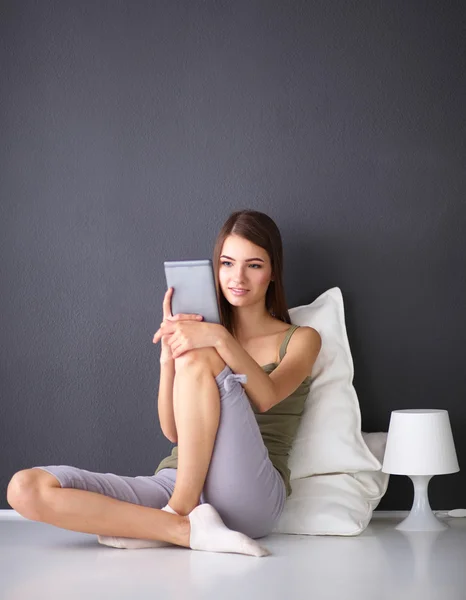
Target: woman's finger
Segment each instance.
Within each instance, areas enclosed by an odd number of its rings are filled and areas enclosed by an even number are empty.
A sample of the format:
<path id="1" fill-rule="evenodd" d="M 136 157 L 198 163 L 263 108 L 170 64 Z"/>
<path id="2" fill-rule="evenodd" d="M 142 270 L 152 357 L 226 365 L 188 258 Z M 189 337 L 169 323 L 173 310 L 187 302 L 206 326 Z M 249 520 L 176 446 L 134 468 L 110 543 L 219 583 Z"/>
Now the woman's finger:
<path id="1" fill-rule="evenodd" d="M 198 314 L 177 313 L 176 315 L 164 316 L 164 320 L 160 324 L 159 329 L 154 335 L 153 339 L 153 343 L 158 343 L 163 335 L 162 328 L 166 325 L 170 323 L 174 323 L 185 320 L 198 321 L 198 322 L 203 320 L 203 316 Z"/>
<path id="2" fill-rule="evenodd" d="M 175 342 L 171 347 L 171 351 L 174 358 L 178 357 L 186 351 L 182 343 L 177 343 Z"/>
<path id="3" fill-rule="evenodd" d="M 156 333 L 154 335 L 153 339 L 153 343 L 158 343 L 164 335 L 165 336 L 172 335 L 172 333 L 163 332 L 162 327 L 164 326 L 164 322 L 163 321 L 160 325 L 160 327 Z"/>
<path id="4" fill-rule="evenodd" d="M 198 321 L 203 319 L 202 315 L 194 314 L 189 314 L 177 313 L 177 314 L 170 318 L 169 320 L 173 321 L 186 320 L 196 320 Z"/>
<path id="5" fill-rule="evenodd" d="M 173 316 L 171 310 L 171 299 L 173 292 L 173 288 L 170 287 L 165 294 L 163 304 L 163 313 L 164 319 L 169 318 Z"/>
<path id="6" fill-rule="evenodd" d="M 167 328 L 163 333 L 165 334 L 170 333 L 174 333 L 172 332 L 176 331 L 177 325 L 176 321 L 173 319 L 166 319 L 160 323 L 160 329 L 162 329 L 167 326 L 168 330 Z"/>

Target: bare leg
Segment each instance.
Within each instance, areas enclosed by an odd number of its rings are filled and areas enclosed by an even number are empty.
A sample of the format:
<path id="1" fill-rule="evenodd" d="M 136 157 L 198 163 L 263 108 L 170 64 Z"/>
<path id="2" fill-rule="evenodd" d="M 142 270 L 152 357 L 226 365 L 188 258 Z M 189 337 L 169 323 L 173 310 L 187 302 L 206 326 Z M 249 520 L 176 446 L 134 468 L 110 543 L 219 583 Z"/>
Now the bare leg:
<path id="1" fill-rule="evenodd" d="M 141 506 L 112 498 L 98 493 L 68 488 L 62 489 L 54 476 L 39 469 L 29 469 L 15 473 L 8 487 L 7 496 L 9 504 L 23 516 L 29 519 L 43 522 L 68 530 L 106 536 L 120 536 L 164 541 L 189 548 L 190 526 L 188 517 L 174 515 L 158 509 Z"/>
<path id="2" fill-rule="evenodd" d="M 241 553 L 256 556 L 267 556 L 270 552 L 242 533 L 229 530 L 213 507 L 208 504 L 198 505 L 211 457 L 217 431 L 220 411 L 219 394 L 214 377 L 223 369 L 224 364 L 217 352 L 210 349 L 203 349 L 178 364 L 178 379 L 174 403 L 179 449 L 179 473 L 170 506 L 181 515 L 174 515 L 162 510 L 140 506 L 111 498 L 98 493 L 68 488 L 62 489 L 54 476 L 39 469 L 25 470 L 15 474 L 8 487 L 7 498 L 10 505 L 26 518 L 43 522 L 74 531 L 100 535 L 161 541 L 198 550 Z"/>
<path id="3" fill-rule="evenodd" d="M 187 515 L 198 505 L 210 463 L 220 418 L 220 400 L 218 387 L 215 378 L 226 365 L 216 351 L 209 348 L 191 351 L 175 360 L 176 370 L 173 393 L 174 401 L 174 413 L 178 437 L 178 464 L 175 488 L 169 503 L 170 507 L 181 515 Z"/>
<path id="4" fill-rule="evenodd" d="M 176 376 L 174 382 L 173 398 L 178 410 L 174 416 L 177 423 L 178 447 L 181 443 L 181 459 L 179 454 L 178 474 L 174 493 L 165 510 L 175 510 L 180 516 L 187 516 L 198 505 L 211 457 L 219 420 L 219 392 L 214 377 L 223 370 L 225 364 L 214 348 L 195 349 L 175 361 Z M 136 548 L 159 547 L 168 544 L 159 540 L 145 540 L 130 538 L 98 535 L 99 543 L 120 548 Z M 197 397 L 204 398 L 204 402 L 200 401 Z M 175 395 L 175 382 L 177 391 Z"/>
<path id="5" fill-rule="evenodd" d="M 198 504 L 210 461 L 219 419 L 219 392 L 214 378 L 226 365 L 214 349 L 192 350 L 176 360 L 177 373 L 175 379 L 177 400 L 174 400 L 177 424 L 179 452 L 179 468 L 175 490 L 169 504 L 180 516 L 157 509 L 137 505 L 112 498 L 98 493 L 68 488 L 62 489 L 54 476 L 40 469 L 29 469 L 15 473 L 8 487 L 8 502 L 19 513 L 29 519 L 43 522 L 74 531 L 101 535 L 165 541 L 178 545 L 189 547 L 190 525 L 186 515 Z"/>

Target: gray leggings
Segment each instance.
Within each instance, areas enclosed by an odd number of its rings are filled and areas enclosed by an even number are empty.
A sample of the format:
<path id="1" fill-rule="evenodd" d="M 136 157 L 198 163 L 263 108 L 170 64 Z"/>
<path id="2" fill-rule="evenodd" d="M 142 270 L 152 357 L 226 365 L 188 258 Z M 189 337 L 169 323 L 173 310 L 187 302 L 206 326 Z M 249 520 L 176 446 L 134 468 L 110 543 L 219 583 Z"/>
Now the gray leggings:
<path id="1" fill-rule="evenodd" d="M 220 420 L 210 465 L 199 503 L 209 503 L 218 511 L 226 526 L 254 538 L 262 537 L 271 533 L 283 510 L 286 498 L 286 489 L 282 478 L 271 462 L 248 398 L 240 382 L 245 382 L 245 376 L 233 374 L 228 365 L 216 378 L 220 396 Z M 32 467 L 46 471 L 55 476 L 63 488 L 75 488 L 99 493 L 134 504 L 160 509 L 168 503 L 174 490 L 177 470 L 170 468 L 163 469 L 153 476 L 123 476 L 110 473 L 99 473 L 64 465 Z"/>

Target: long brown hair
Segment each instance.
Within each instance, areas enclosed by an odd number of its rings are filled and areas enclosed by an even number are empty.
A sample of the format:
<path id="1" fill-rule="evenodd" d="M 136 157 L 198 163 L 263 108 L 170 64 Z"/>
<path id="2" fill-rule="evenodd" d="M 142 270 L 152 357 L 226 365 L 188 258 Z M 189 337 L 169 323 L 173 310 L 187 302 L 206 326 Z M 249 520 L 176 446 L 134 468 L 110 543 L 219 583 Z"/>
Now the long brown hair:
<path id="1" fill-rule="evenodd" d="M 213 267 L 221 320 L 222 325 L 234 336 L 233 308 L 223 294 L 219 282 L 220 256 L 225 239 L 230 235 L 237 235 L 266 250 L 270 259 L 274 281 L 271 281 L 266 293 L 266 308 L 273 317 L 291 325 L 291 322 L 286 303 L 283 282 L 283 250 L 280 232 L 273 219 L 264 213 L 252 210 L 240 210 L 232 213 L 221 228 L 216 240 L 213 253 Z"/>

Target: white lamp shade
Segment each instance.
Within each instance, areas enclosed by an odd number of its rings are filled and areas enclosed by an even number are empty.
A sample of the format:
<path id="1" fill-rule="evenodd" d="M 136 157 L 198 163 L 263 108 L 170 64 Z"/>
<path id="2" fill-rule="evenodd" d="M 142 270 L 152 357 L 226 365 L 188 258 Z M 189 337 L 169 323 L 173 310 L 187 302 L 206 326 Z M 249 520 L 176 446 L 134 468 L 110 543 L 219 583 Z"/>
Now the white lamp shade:
<path id="1" fill-rule="evenodd" d="M 400 475 L 437 475 L 453 473 L 459 471 L 459 467 L 449 418 L 448 411 L 428 409 L 392 410 L 384 458 L 382 472 Z"/>

